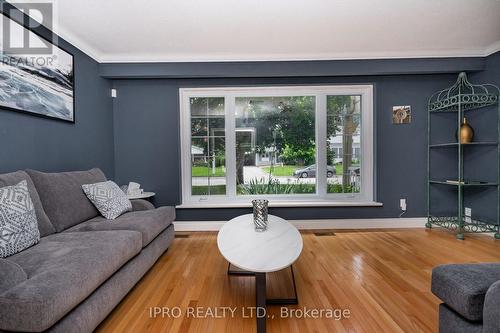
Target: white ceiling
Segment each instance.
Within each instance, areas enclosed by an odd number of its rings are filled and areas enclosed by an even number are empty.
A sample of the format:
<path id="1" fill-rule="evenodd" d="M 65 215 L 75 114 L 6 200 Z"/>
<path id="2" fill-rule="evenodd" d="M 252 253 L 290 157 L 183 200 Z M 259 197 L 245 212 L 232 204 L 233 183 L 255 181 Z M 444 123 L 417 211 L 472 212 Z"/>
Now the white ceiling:
<path id="1" fill-rule="evenodd" d="M 144 0 L 140 1 L 122 0 L 56 0 L 57 33 L 101 62 L 215 61 L 343 59 L 467 56 L 484 56 L 500 50 L 500 0 Z"/>

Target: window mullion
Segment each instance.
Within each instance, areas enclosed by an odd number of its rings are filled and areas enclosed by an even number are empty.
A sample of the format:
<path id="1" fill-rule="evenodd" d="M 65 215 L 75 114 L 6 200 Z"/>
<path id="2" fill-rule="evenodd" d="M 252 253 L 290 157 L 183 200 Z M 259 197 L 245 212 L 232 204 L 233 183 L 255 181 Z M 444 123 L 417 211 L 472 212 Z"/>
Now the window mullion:
<path id="1" fill-rule="evenodd" d="M 225 136 L 226 144 L 225 148 L 226 158 L 226 193 L 229 198 L 236 198 L 236 142 L 235 119 L 235 96 L 232 94 L 226 94 L 225 97 L 225 115 L 226 119 L 225 124 Z"/>
<path id="2" fill-rule="evenodd" d="M 191 163 L 191 118 L 189 104 L 189 98 L 188 94 L 184 94 L 181 89 L 180 93 L 181 109 L 181 113 L 180 117 L 182 138 L 181 143 L 181 151 L 182 159 L 181 157 L 182 169 L 182 192 L 183 202 L 190 200 L 192 184 Z"/>
<path id="3" fill-rule="evenodd" d="M 316 97 L 316 114 L 315 112 L 316 132 L 316 183 L 317 193 L 319 197 L 325 197 L 327 192 L 327 159 L 326 148 L 327 150 L 326 139 L 327 134 L 326 127 L 327 122 L 326 111 L 326 94 L 318 94 Z"/>
<path id="4" fill-rule="evenodd" d="M 362 175 L 361 180 L 361 192 L 364 198 L 371 201 L 375 199 L 374 170 L 375 166 L 374 161 L 374 130 L 373 93 L 373 87 L 368 87 L 361 95 L 361 120 L 362 124 L 361 143 L 361 171 Z"/>

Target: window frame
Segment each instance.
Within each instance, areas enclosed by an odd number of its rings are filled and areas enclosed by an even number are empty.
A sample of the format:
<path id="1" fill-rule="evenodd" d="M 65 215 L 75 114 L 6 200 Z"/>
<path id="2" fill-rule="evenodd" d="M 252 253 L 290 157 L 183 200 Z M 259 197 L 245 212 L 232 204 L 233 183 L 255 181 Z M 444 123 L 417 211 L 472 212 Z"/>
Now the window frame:
<path id="1" fill-rule="evenodd" d="M 341 205 L 350 206 L 379 204 L 374 202 L 374 112 L 373 84 L 354 84 L 352 85 L 290 86 L 225 87 L 179 88 L 180 111 L 181 175 L 182 203 L 179 207 L 235 207 L 248 206 L 253 199 L 265 197 L 270 200 L 270 204 L 277 206 L 283 206 L 296 205 L 301 203 L 306 206 L 323 205 Z M 315 96 L 315 126 L 316 160 L 317 169 L 316 176 L 316 194 L 260 195 L 236 195 L 236 153 L 235 149 L 236 137 L 235 125 L 236 119 L 234 112 L 236 97 L 281 97 L 284 96 Z M 226 195 L 191 195 L 192 178 L 191 171 L 191 119 L 190 100 L 194 97 L 223 97 L 225 114 Z M 326 151 L 327 96 L 335 96 L 356 95 L 361 96 L 361 139 L 360 143 L 361 165 L 361 192 L 353 194 L 349 193 L 327 193 Z"/>

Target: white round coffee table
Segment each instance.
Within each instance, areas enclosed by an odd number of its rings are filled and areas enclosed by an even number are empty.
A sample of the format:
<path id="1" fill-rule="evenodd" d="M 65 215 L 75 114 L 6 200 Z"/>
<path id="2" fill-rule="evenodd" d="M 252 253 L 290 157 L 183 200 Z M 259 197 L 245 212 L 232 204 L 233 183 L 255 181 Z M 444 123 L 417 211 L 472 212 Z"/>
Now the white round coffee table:
<path id="1" fill-rule="evenodd" d="M 292 264 L 296 261 L 302 251 L 303 245 L 302 237 L 297 229 L 284 219 L 272 215 L 268 215 L 268 226 L 266 231 L 256 232 L 253 221 L 253 214 L 248 214 L 237 217 L 225 223 L 219 231 L 217 239 L 218 248 L 222 255 L 229 263 L 228 274 L 233 275 L 255 275 L 256 281 L 256 307 L 265 313 L 266 304 L 298 304 L 295 281 Z M 266 273 L 278 271 L 287 268 L 291 268 L 292 279 L 295 297 L 290 299 L 266 299 Z M 257 317 L 257 333 L 263 333 L 266 329 L 266 315 Z M 235 271 L 230 270 L 232 264 L 241 270 Z"/>

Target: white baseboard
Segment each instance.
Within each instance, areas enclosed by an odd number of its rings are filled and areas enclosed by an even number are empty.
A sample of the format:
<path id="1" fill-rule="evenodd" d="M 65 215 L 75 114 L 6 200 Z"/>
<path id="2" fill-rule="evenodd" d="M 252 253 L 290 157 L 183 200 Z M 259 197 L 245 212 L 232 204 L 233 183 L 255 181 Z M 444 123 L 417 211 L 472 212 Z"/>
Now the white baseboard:
<path id="1" fill-rule="evenodd" d="M 417 218 L 391 218 L 369 219 L 328 219 L 306 220 L 290 220 L 289 222 L 300 230 L 323 229 L 373 229 L 382 228 L 386 229 L 395 228 L 423 228 L 427 220 L 424 216 Z M 226 221 L 174 221 L 174 227 L 176 231 L 218 231 Z"/>

